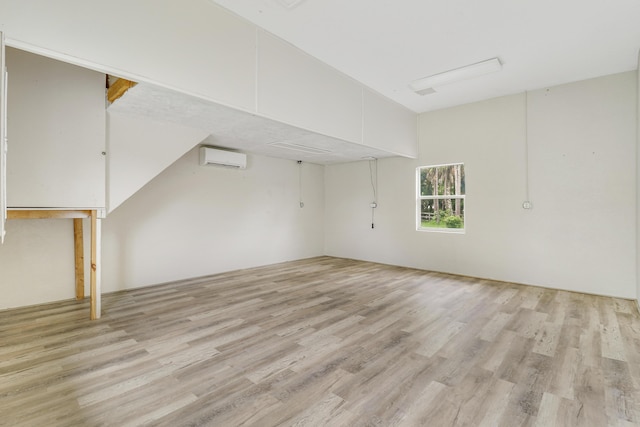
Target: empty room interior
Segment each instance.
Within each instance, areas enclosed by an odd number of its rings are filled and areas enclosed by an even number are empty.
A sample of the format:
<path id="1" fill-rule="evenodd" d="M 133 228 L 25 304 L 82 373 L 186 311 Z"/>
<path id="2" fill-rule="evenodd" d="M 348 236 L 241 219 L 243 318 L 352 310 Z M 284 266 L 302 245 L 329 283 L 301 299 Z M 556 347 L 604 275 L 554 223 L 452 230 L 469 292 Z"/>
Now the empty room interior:
<path id="1" fill-rule="evenodd" d="M 0 426 L 640 426 L 640 2 L 631 0 L 542 2 L 405 1 L 232 0 L 34 1 L 0 0 L 0 238 Z"/>

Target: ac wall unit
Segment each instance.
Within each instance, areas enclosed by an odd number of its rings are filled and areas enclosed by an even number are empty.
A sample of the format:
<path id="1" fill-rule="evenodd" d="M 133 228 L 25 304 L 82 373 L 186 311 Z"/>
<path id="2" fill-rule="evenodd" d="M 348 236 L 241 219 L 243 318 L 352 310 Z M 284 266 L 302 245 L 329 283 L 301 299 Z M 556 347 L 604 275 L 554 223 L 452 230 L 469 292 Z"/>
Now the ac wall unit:
<path id="1" fill-rule="evenodd" d="M 242 169 L 246 169 L 246 154 L 217 149 L 203 146 L 204 147 L 200 147 L 200 165 L 212 165 L 228 167 Z"/>

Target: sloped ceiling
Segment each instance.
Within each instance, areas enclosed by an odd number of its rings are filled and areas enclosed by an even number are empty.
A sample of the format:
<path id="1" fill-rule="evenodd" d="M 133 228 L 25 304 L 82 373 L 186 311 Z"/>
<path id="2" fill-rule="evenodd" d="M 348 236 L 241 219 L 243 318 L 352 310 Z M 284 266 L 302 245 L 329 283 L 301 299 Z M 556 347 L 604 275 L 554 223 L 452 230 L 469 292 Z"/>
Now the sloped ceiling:
<path id="1" fill-rule="evenodd" d="M 457 0 L 449 1 L 415 0 L 392 1 L 386 0 L 211 0 L 276 35 L 393 100 L 417 112 L 424 112 L 514 93 L 636 69 L 638 50 L 640 46 L 640 0 L 526 0 L 520 1 L 498 0 Z M 498 57 L 504 66 L 501 72 L 437 88 L 434 94 L 422 96 L 413 93 L 407 86 L 413 80 L 488 59 Z"/>

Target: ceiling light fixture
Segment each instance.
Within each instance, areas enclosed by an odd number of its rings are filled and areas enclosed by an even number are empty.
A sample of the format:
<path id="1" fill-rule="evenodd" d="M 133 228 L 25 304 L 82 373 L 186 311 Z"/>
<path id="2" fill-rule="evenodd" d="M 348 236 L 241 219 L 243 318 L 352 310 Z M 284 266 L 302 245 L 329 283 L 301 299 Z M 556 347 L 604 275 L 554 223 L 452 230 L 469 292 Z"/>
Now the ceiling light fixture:
<path id="1" fill-rule="evenodd" d="M 498 57 L 440 73 L 423 78 L 418 79 L 410 83 L 409 87 L 415 92 L 421 95 L 431 94 L 435 92 L 434 87 L 441 86 L 481 76 L 487 74 L 502 70 L 502 65 Z"/>

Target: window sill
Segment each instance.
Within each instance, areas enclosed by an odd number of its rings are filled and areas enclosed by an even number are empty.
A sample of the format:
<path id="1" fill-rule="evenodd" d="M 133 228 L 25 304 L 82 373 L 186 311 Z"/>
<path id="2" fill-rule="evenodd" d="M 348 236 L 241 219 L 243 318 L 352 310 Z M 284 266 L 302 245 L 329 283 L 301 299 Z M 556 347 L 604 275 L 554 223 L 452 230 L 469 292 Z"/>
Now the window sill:
<path id="1" fill-rule="evenodd" d="M 418 227 L 415 231 L 424 232 L 442 233 L 449 234 L 465 234 L 465 229 L 445 228 L 428 228 Z"/>

